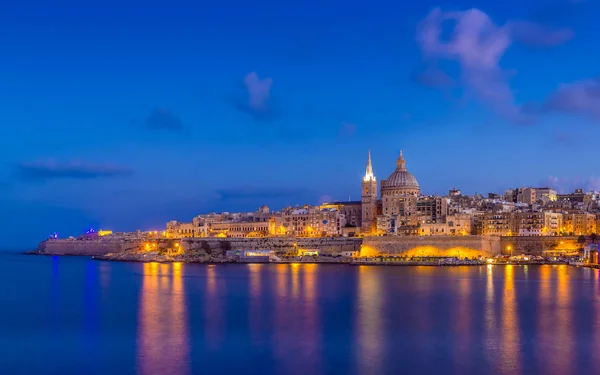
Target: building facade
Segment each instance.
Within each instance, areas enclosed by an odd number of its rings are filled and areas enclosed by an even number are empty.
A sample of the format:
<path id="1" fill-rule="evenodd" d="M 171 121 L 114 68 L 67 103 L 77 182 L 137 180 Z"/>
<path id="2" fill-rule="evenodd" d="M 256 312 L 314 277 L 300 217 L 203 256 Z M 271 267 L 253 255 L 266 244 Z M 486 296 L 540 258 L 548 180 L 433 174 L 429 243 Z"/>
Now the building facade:
<path id="1" fill-rule="evenodd" d="M 370 152 L 369 152 L 365 175 L 362 182 L 362 193 L 361 197 L 362 205 L 362 214 L 361 225 L 363 233 L 371 233 L 375 232 L 377 223 L 377 182 L 373 171 Z"/>

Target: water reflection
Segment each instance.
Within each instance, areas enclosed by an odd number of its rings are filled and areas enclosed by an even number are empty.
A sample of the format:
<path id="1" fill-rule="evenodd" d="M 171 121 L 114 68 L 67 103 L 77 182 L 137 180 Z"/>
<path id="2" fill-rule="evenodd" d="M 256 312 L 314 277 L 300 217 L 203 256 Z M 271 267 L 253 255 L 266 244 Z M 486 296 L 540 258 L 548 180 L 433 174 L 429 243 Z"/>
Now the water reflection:
<path id="1" fill-rule="evenodd" d="M 275 267 L 275 282 L 272 286 L 274 294 L 274 304 L 271 343 L 276 366 L 275 373 L 297 373 L 299 370 L 290 359 L 295 358 L 305 358 L 302 362 L 302 372 L 313 374 L 318 374 L 322 372 L 322 338 L 323 328 L 319 318 L 318 287 L 317 274 L 319 270 L 317 265 L 311 264 L 280 264 Z"/>
<path id="2" fill-rule="evenodd" d="M 290 268 L 288 269 L 291 269 L 291 280 L 292 284 L 291 288 L 292 292 L 292 298 L 296 301 L 299 297 L 299 289 L 300 287 L 299 282 L 299 278 L 300 264 L 294 263 L 296 264 L 291 264 Z"/>
<path id="3" fill-rule="evenodd" d="M 357 356 L 358 373 L 363 374 L 381 374 L 383 362 L 383 341 L 382 302 L 381 277 L 377 267 L 359 266 L 358 273 L 358 293 L 356 307 L 357 310 L 356 339 L 358 347 Z"/>
<path id="4" fill-rule="evenodd" d="M 468 273 L 468 268 L 464 267 L 458 267 L 454 269 L 458 278 L 458 289 L 456 294 L 457 306 L 454 316 L 454 334 L 453 332 L 455 356 L 458 372 L 470 363 L 469 359 L 470 349 L 473 345 L 471 332 L 474 324 L 473 307 L 471 301 L 471 289 L 473 284 L 473 280 L 467 277 Z M 460 336 L 461 340 L 455 340 Z"/>
<path id="5" fill-rule="evenodd" d="M 313 358 L 306 369 L 307 373 L 318 374 L 321 368 L 322 344 L 322 335 L 318 309 L 317 294 L 317 264 L 306 264 L 302 266 L 302 284 L 304 307 L 302 322 L 300 329 L 301 336 L 305 346 L 304 351 L 305 355 Z"/>
<path id="6" fill-rule="evenodd" d="M 276 279 L 274 285 L 274 322 L 271 340 L 273 354 L 275 362 L 278 367 L 275 373 L 287 373 L 289 369 L 284 366 L 286 356 L 289 356 L 289 349 L 281 344 L 286 342 L 287 335 L 289 335 L 288 324 L 289 316 L 292 312 L 288 310 L 288 298 L 287 293 L 288 289 L 287 280 L 289 266 L 284 264 L 279 264 L 275 266 Z M 294 325 L 289 326 L 294 328 Z"/>
<path id="7" fill-rule="evenodd" d="M 189 363 L 188 318 L 181 264 L 177 263 L 170 265 L 159 265 L 155 263 L 145 263 L 139 307 L 139 324 L 137 336 L 138 363 L 137 368 L 139 374 L 173 374 L 178 375 L 190 373 Z"/>
<path id="8" fill-rule="evenodd" d="M 495 303 L 494 272 L 497 268 L 492 265 L 486 265 L 486 283 L 484 311 L 484 330 L 485 334 L 484 338 L 485 342 L 485 358 L 488 363 L 493 363 L 494 359 L 494 353 L 496 350 L 497 344 L 495 338 L 495 330 L 497 317 L 495 311 Z"/>
<path id="9" fill-rule="evenodd" d="M 558 345 L 561 353 L 553 370 L 557 374 L 566 374 L 573 371 L 573 367 L 572 359 L 574 355 L 573 324 L 573 319 L 575 318 L 572 314 L 572 309 L 570 297 L 568 271 L 568 266 L 564 265 L 560 265 L 552 270 L 556 272 L 557 282 L 556 307 L 552 310 L 554 311 L 553 318 L 555 330 L 555 345 Z"/>
<path id="10" fill-rule="evenodd" d="M 113 373 L 164 374 L 206 373 L 213 374 L 263 373 L 268 374 L 449 374 L 529 375 L 600 374 L 600 271 L 571 267 L 495 265 L 476 267 L 379 267 L 304 265 L 195 265 L 127 264 L 92 262 L 96 269 L 88 268 L 88 260 L 47 257 L 27 272 L 27 278 L 20 275 L 24 271 L 10 265 L 6 269 L 3 316 L 0 320 L 0 340 L 6 352 L 0 355 L 0 373 L 67 373 L 76 366 L 87 365 L 92 373 Z M 197 306 L 192 315 L 185 306 Z M 32 352 L 40 361 L 30 361 Z M 141 276 L 131 270 L 144 270 Z"/>
<path id="11" fill-rule="evenodd" d="M 96 264 L 92 261 L 88 261 L 86 265 L 84 295 L 84 305 L 85 337 L 85 350 L 91 355 L 96 352 L 100 327 L 99 324 L 100 321 L 99 316 L 98 277 Z"/>
<path id="12" fill-rule="evenodd" d="M 249 281 L 250 295 L 250 302 L 249 323 L 251 334 L 251 338 L 253 345 L 260 345 L 260 334 L 262 331 L 262 322 L 261 299 L 260 297 L 262 292 L 261 285 L 261 280 L 263 264 L 248 264 L 250 283 Z"/>
<path id="13" fill-rule="evenodd" d="M 501 368 L 503 373 L 508 374 L 518 374 L 522 373 L 522 364 L 520 361 L 520 349 L 521 341 L 520 336 L 514 274 L 515 270 L 515 266 L 507 264 L 504 268 L 504 286 L 502 292 L 501 331 L 500 344 Z"/>
<path id="14" fill-rule="evenodd" d="M 224 321 L 223 323 L 224 315 L 222 312 L 220 289 L 217 283 L 217 267 L 214 265 L 209 265 L 206 270 L 206 290 L 207 292 L 205 304 L 205 324 L 206 340 L 210 349 L 217 349 L 221 346 Z"/>

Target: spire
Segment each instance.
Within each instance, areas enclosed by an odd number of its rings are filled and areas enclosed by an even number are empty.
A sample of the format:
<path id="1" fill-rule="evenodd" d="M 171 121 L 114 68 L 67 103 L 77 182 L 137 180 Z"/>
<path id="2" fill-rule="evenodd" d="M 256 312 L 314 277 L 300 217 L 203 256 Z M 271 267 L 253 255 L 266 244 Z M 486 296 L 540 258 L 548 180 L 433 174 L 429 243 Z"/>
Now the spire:
<path id="1" fill-rule="evenodd" d="M 401 149 L 399 157 L 396 164 L 397 164 L 397 170 L 400 171 L 406 171 L 406 163 L 404 158 L 403 157 L 403 153 Z"/>
<path id="2" fill-rule="evenodd" d="M 375 175 L 374 177 L 371 159 L 370 151 L 369 149 L 368 156 L 368 160 L 366 168 L 366 173 L 364 177 L 364 181 L 376 180 L 375 179 Z"/>

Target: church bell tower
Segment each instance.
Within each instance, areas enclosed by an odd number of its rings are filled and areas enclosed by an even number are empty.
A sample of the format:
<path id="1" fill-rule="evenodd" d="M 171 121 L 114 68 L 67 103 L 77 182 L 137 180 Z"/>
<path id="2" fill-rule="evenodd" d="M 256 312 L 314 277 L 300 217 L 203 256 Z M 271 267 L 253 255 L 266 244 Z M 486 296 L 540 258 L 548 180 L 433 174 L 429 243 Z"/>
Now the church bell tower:
<path id="1" fill-rule="evenodd" d="M 377 182 L 373 172 L 370 151 L 369 152 L 365 176 L 363 177 L 362 188 L 362 233 L 373 233 L 376 229 L 377 205 Z"/>

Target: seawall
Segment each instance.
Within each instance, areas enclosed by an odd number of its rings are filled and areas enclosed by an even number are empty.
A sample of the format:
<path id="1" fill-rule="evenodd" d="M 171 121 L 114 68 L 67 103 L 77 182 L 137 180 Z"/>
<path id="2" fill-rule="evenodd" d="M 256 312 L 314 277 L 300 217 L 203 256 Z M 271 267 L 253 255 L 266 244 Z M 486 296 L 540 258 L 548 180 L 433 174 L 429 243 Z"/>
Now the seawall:
<path id="1" fill-rule="evenodd" d="M 319 249 L 321 253 L 335 255 L 345 251 L 359 251 L 362 257 L 377 256 L 425 256 L 473 258 L 479 256 L 489 257 L 501 254 L 508 255 L 528 254 L 541 255 L 547 250 L 559 250 L 572 251 L 581 248 L 582 244 L 577 243 L 577 237 L 513 237 L 479 236 L 409 236 L 405 237 L 385 236 L 383 237 L 348 238 L 190 238 L 179 240 L 158 239 L 158 250 L 167 248 L 178 241 L 185 252 L 196 253 L 206 253 L 215 250 L 253 250 L 268 249 L 281 253 L 292 252 L 298 249 Z M 91 240 L 61 239 L 50 239 L 39 243 L 38 252 L 42 254 L 98 256 L 110 253 L 119 253 L 143 248 L 145 240 L 125 240 L 102 238 Z"/>
<path id="2" fill-rule="evenodd" d="M 514 237 L 500 237 L 501 251 L 503 255 L 516 255 L 521 254 L 542 255 L 544 251 L 566 251 L 568 252 L 577 250 L 583 247 L 584 245 L 577 242 L 578 238 L 577 236 L 543 236 L 521 237 L 512 236 Z"/>
<path id="3" fill-rule="evenodd" d="M 92 256 L 105 255 L 109 253 L 115 253 L 132 250 L 138 247 L 140 243 L 136 240 L 132 241 L 108 239 L 80 240 L 73 239 L 49 239 L 40 243 L 38 247 L 38 252 L 42 254 L 55 255 L 73 255 Z"/>
<path id="4" fill-rule="evenodd" d="M 487 257 L 498 255 L 501 251 L 500 237 L 468 236 L 409 236 L 403 237 L 385 236 L 383 237 L 365 237 L 363 243 L 361 251 L 361 256 L 373 256 L 377 255 L 394 256 L 427 256 L 472 258 L 480 256 Z"/>
<path id="5" fill-rule="evenodd" d="M 333 237 L 331 238 L 228 238 L 224 239 L 210 238 L 187 238 L 180 241 L 184 251 L 201 251 L 208 246 L 211 250 L 227 248 L 233 250 L 273 250 L 277 252 L 282 252 L 293 251 L 297 249 L 319 249 L 322 253 L 329 254 L 336 254 L 345 251 L 357 251 L 361 249 L 362 239 L 358 238 L 345 238 Z"/>

